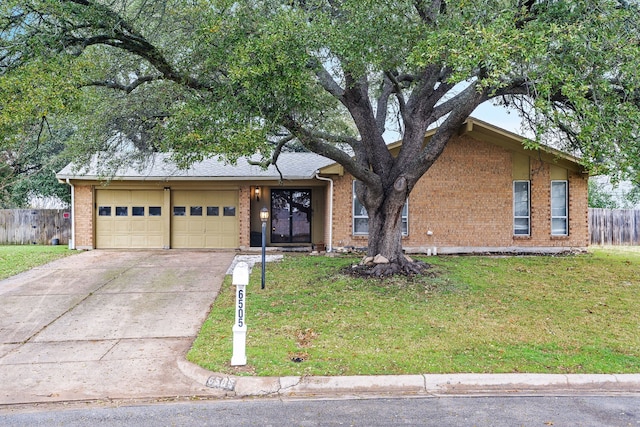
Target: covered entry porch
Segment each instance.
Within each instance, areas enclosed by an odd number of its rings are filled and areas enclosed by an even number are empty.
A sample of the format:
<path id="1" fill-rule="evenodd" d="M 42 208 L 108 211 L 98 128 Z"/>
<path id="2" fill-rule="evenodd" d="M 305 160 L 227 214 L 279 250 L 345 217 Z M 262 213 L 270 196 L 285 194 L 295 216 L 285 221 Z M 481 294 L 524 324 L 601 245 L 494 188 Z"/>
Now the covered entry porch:
<path id="1" fill-rule="evenodd" d="M 250 191 L 251 200 L 250 205 L 250 247 L 260 247 L 262 240 L 262 224 L 260 213 L 263 207 L 269 215 L 266 221 L 266 245 L 270 247 L 320 249 L 330 240 L 326 232 L 329 227 L 328 221 L 331 216 L 327 199 L 330 195 L 326 184 L 321 181 L 307 181 L 284 186 L 267 184 L 251 186 Z"/>

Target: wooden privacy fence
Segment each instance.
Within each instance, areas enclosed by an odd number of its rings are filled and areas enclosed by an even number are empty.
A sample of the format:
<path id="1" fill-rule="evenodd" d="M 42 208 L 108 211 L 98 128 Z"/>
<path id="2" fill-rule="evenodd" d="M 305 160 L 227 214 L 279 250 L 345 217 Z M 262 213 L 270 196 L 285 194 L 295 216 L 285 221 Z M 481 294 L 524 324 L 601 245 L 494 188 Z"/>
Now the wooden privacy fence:
<path id="1" fill-rule="evenodd" d="M 0 244 L 5 245 L 22 245 L 33 244 L 48 245 L 54 243 L 55 238 L 58 244 L 68 244 L 70 233 L 71 223 L 69 211 L 61 209 L 37 209 L 33 210 L 21 209 L 0 209 Z"/>
<path id="2" fill-rule="evenodd" d="M 590 243 L 594 245 L 640 245 L 640 209 L 611 209 L 589 208 Z"/>

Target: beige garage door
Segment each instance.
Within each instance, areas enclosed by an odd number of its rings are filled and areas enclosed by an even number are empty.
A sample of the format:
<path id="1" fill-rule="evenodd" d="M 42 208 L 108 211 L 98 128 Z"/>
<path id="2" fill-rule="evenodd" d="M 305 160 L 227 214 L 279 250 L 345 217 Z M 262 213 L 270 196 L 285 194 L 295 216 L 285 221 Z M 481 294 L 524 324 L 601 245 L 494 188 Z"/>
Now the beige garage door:
<path id="1" fill-rule="evenodd" d="M 97 215 L 96 220 L 96 248 L 163 248 L 163 217 L 166 213 L 162 212 L 163 198 L 163 191 L 115 190 L 96 190 Z"/>
<path id="2" fill-rule="evenodd" d="M 205 190 L 201 191 L 172 191 L 171 248 L 234 248 L 238 246 L 238 196 L 237 191 L 216 191 Z"/>

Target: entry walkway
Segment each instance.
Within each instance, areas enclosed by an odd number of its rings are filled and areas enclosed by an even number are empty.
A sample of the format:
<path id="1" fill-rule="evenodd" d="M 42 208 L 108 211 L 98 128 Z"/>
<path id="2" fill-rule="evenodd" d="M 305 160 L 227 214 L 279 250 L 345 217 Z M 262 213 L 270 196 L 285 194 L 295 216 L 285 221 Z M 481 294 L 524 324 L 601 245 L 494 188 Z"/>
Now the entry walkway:
<path id="1" fill-rule="evenodd" d="M 90 251 L 73 255 L 0 282 L 0 404 L 70 400 L 147 398 L 173 396 L 219 395 L 224 393 L 205 386 L 184 375 L 177 365 L 189 348 L 218 293 L 226 271 L 235 256 L 231 253 L 204 251 Z"/>

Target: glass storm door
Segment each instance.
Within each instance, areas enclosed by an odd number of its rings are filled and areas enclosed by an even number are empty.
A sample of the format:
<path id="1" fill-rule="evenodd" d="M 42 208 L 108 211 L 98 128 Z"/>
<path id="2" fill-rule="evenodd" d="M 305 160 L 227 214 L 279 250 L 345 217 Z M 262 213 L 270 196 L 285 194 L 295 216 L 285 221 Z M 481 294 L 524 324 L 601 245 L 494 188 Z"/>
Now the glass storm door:
<path id="1" fill-rule="evenodd" d="M 311 243 L 311 190 L 293 190 L 271 189 L 271 243 Z"/>

